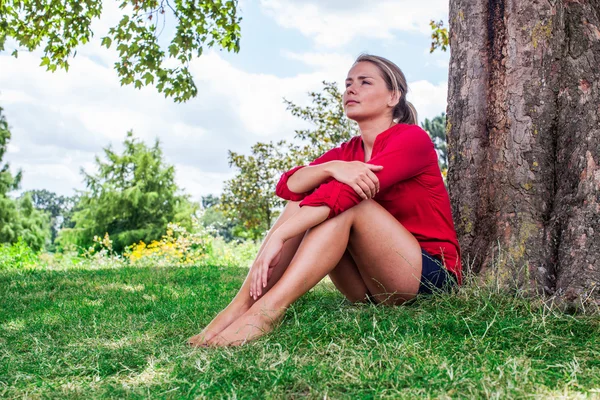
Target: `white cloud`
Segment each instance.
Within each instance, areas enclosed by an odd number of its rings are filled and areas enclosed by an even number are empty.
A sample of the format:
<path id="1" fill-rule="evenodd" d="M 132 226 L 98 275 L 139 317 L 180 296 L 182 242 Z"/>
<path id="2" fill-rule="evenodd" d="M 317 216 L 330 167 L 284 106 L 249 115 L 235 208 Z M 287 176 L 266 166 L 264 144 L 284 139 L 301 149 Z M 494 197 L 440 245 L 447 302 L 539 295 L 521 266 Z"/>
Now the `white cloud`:
<path id="1" fill-rule="evenodd" d="M 102 148 L 110 144 L 118 149 L 129 129 L 149 144 L 159 137 L 167 161 L 176 166 L 178 183 L 197 200 L 201 195 L 221 192 L 223 180 L 233 176 L 227 162 L 227 149 L 245 153 L 255 141 L 275 140 L 293 137 L 293 130 L 305 127 L 306 123 L 292 116 L 285 108 L 283 97 L 305 106 L 309 100 L 307 92 L 320 89 L 322 80 L 335 81 L 341 85 L 356 55 L 327 52 L 314 48 L 304 52 L 280 51 L 283 56 L 306 66 L 305 72 L 284 79 L 271 74 L 251 73 L 223 59 L 218 52 L 209 51 L 190 64 L 199 92 L 198 97 L 184 104 L 175 104 L 150 86 L 137 91 L 131 87 L 121 87 L 113 65 L 116 54 L 98 45 L 102 33 L 119 18 L 120 12 L 113 7 L 108 10 L 108 19 L 98 24 L 94 41 L 80 48 L 68 72 L 49 73 L 39 66 L 40 52 L 22 53 L 15 59 L 6 53 L 0 54 L 0 106 L 4 107 L 13 135 L 6 157 L 14 170 L 20 168 L 24 171 L 23 190 L 47 188 L 61 194 L 71 194 L 73 188 L 83 189 L 81 170 L 94 171 L 94 155 L 102 155 Z M 365 29 L 368 35 L 386 37 L 397 28 L 389 24 L 388 9 L 392 3 L 371 4 L 380 14 L 379 28 L 375 29 L 369 19 L 377 12 L 366 10 L 365 2 L 344 2 L 340 12 L 334 12 L 334 2 L 327 2 L 301 7 L 299 2 L 284 5 L 276 0 L 265 2 L 263 6 L 274 12 L 280 7 L 282 25 L 291 11 L 299 10 L 298 21 L 303 21 L 315 12 L 323 12 L 323 18 L 315 18 L 310 35 L 318 41 L 329 34 L 328 25 L 339 28 L 341 24 L 359 24 L 358 29 L 347 30 L 353 38 Z M 420 118 L 430 118 L 445 110 L 447 85 L 418 81 L 409 84 L 409 95 L 418 110 Z M 418 14 L 422 8 L 432 7 L 433 1 L 426 1 L 429 7 L 415 6 L 411 13 Z M 405 16 L 396 20 L 401 24 L 417 17 Z"/>
<path id="2" fill-rule="evenodd" d="M 308 91 L 318 89 L 321 85 L 321 81 L 330 77 L 327 72 L 322 70 L 297 75 L 293 77 L 281 78 L 274 75 L 249 73 L 235 67 L 221 58 L 214 52 L 210 52 L 194 62 L 191 69 L 197 81 L 202 85 L 202 89 L 218 94 L 225 98 L 230 111 L 236 113 L 247 131 L 261 140 L 275 139 L 292 135 L 294 129 L 298 128 L 301 122 L 286 111 L 283 102 L 283 98 L 302 104 L 306 102 Z"/>
<path id="3" fill-rule="evenodd" d="M 423 80 L 419 81 L 411 82 L 408 83 L 409 91 L 407 98 L 415 107 L 418 113 L 419 121 L 422 121 L 426 118 L 431 119 L 442 112 L 446 112 L 448 84 L 445 82 L 435 85 L 430 82 Z"/>
<path id="4" fill-rule="evenodd" d="M 13 135 L 11 150 L 7 156 L 13 167 L 24 170 L 23 189 L 45 188 L 65 194 L 72 188 L 83 188 L 80 166 L 93 164 L 94 155 L 103 153 L 101 148 L 111 144 L 118 149 L 127 131 L 132 129 L 136 136 L 150 143 L 156 138 L 160 139 L 168 162 L 176 165 L 183 175 L 176 178 L 194 198 L 220 191 L 221 181 L 232 174 L 227 162 L 227 149 L 246 152 L 255 141 L 274 140 L 293 136 L 293 131 L 306 125 L 290 114 L 283 103 L 284 97 L 301 104 L 308 102 L 307 91 L 320 89 L 322 79 L 331 79 L 327 72 L 317 71 L 281 79 L 273 75 L 248 73 L 230 64 L 213 51 L 207 53 L 190 65 L 200 92 L 198 97 L 185 104 L 175 104 L 151 87 L 136 90 L 131 87 L 121 87 L 112 67 L 96 63 L 82 52 L 71 62 L 70 72 L 49 73 L 39 66 L 39 54 L 24 53 L 17 59 L 0 54 L 2 72 L 0 76 L 0 104 L 4 107 Z"/>
<path id="5" fill-rule="evenodd" d="M 304 35 L 312 38 L 317 45 L 332 48 L 344 46 L 358 37 L 387 40 L 394 39 L 394 32 L 401 31 L 409 31 L 418 32 L 426 35 L 430 34 L 429 20 L 447 19 L 448 11 L 448 0 L 424 0 L 417 2 L 406 0 L 391 0 L 374 2 L 360 1 L 343 1 L 339 0 L 319 1 L 261 0 L 261 5 L 266 13 L 273 18 L 280 25 L 286 28 L 297 29 Z"/>
<path id="6" fill-rule="evenodd" d="M 197 194 L 197 200 L 199 197 L 198 193 L 202 195 L 211 194 L 219 195 L 221 193 L 224 181 L 233 178 L 233 172 L 221 173 L 214 173 L 201 171 L 197 168 L 185 165 L 175 164 L 176 176 L 176 181 L 179 186 L 185 188 L 187 194 Z"/>
<path id="7" fill-rule="evenodd" d="M 316 53 L 312 52 L 304 53 L 297 53 L 286 50 L 282 52 L 283 56 L 289 59 L 299 61 L 308 66 L 318 71 L 320 71 L 326 76 L 328 80 L 339 82 L 343 82 L 345 79 L 347 71 L 350 69 L 356 57 L 348 54 L 334 53 Z"/>

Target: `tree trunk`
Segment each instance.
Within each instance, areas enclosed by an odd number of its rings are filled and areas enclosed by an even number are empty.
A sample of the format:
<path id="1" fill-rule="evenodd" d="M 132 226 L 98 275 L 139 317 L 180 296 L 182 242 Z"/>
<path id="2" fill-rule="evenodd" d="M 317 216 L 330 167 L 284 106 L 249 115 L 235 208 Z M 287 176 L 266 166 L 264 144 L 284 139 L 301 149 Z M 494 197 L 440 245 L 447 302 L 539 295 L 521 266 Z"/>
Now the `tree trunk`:
<path id="1" fill-rule="evenodd" d="M 492 276 L 502 284 L 540 294 L 556 295 L 571 302 L 590 301 L 600 304 L 600 114 L 600 0 L 487 0 L 450 0 L 450 44 L 451 50 L 447 128 L 449 151 L 448 185 L 464 264 L 486 277 Z"/>

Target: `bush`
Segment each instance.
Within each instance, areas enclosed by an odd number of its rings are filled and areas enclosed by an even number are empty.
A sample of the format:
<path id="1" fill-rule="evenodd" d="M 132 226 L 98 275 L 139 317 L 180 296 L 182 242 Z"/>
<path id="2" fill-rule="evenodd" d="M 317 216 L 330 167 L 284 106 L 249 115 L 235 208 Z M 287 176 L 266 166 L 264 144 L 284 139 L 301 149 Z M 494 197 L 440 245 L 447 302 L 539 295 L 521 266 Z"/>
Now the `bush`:
<path id="1" fill-rule="evenodd" d="M 166 229 L 169 220 L 191 228 L 191 219 L 198 209 L 197 205 L 189 200 L 189 196 L 182 193 L 175 181 L 175 168 L 165 162 L 158 140 L 151 147 L 133 137 L 133 132 L 128 132 L 122 153 L 113 152 L 110 147 L 104 148 L 105 160 L 96 157 L 97 174 L 84 174 L 86 187 L 75 206 L 71 220 L 75 226 L 62 230 L 59 235 L 59 242 L 63 247 L 71 243 L 81 248 L 87 248 L 94 245 L 94 237 L 104 235 L 107 231 L 113 242 L 113 248 L 121 254 L 129 244 L 142 240 L 147 243 L 159 239 Z"/>
<path id="2" fill-rule="evenodd" d="M 162 237 L 160 241 L 153 241 L 148 244 L 142 241 L 127 248 L 124 257 L 133 265 L 195 265 L 202 264 L 212 250 L 212 243 L 214 238 L 210 236 L 207 230 L 200 225 L 195 218 L 193 221 L 193 231 L 189 232 L 185 227 L 174 223 L 169 223 L 167 227 L 167 233 Z"/>
<path id="3" fill-rule="evenodd" d="M 4 243 L 0 245 L 0 269 L 21 269 L 34 266 L 39 262 L 38 253 L 31 249 L 25 242 L 22 237 L 19 237 L 16 243 L 10 244 Z"/>
<path id="4" fill-rule="evenodd" d="M 108 234 L 94 237 L 92 246 L 85 250 L 70 248 L 58 253 L 38 253 L 33 250 L 21 239 L 16 244 L 0 246 L 0 269 L 17 268 L 67 269 L 74 268 L 118 268 L 130 266 L 139 267 L 202 266 L 223 266 L 250 267 L 259 249 L 259 245 L 251 241 L 236 241 L 226 242 L 222 237 L 213 236 L 214 232 L 194 220 L 191 232 L 183 226 L 169 222 L 167 233 L 158 241 L 153 241 L 148 244 L 142 241 L 127 247 L 123 254 L 118 254 L 113 248 L 113 242 Z"/>

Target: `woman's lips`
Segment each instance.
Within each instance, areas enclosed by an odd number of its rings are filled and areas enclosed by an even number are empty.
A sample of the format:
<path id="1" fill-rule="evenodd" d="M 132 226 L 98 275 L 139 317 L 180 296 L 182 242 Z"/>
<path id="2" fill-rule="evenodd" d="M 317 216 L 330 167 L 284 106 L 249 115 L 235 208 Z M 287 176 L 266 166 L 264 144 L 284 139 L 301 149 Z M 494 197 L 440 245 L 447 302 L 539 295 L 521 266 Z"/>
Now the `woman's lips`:
<path id="1" fill-rule="evenodd" d="M 358 101 L 350 100 L 346 102 L 346 105 L 357 104 L 358 104 Z"/>

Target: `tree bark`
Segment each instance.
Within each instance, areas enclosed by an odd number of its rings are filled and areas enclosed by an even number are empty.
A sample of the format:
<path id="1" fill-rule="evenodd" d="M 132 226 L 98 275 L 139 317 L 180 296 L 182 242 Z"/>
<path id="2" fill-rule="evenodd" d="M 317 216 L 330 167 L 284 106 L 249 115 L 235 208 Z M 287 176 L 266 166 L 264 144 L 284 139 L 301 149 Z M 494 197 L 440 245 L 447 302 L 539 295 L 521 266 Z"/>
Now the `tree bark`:
<path id="1" fill-rule="evenodd" d="M 600 305 L 600 93 L 600 0 L 450 0 L 450 46 L 451 50 L 447 126 L 449 162 L 448 183 L 464 264 L 485 277 L 493 276 L 500 284 L 538 294 L 556 295 L 573 303 L 592 301 Z"/>

